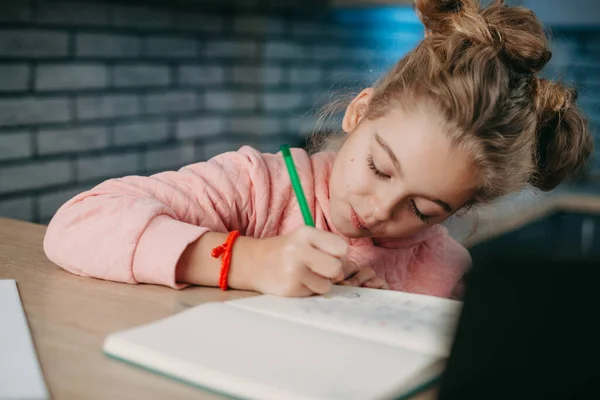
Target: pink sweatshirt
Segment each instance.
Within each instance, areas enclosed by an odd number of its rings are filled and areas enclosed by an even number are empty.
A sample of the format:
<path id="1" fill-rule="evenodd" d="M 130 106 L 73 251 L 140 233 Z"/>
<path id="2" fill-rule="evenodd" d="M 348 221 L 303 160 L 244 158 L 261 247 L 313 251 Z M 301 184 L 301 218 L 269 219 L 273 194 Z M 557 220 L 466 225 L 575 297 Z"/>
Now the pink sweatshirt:
<path id="1" fill-rule="evenodd" d="M 150 177 L 133 176 L 109 180 L 71 199 L 58 210 L 48 227 L 44 242 L 44 250 L 51 261 L 74 274 L 121 282 L 158 284 L 178 288 L 187 286 L 176 282 L 176 265 L 184 249 L 208 231 L 227 232 L 238 229 L 243 235 L 259 238 L 288 234 L 304 224 L 281 154 L 263 154 L 249 147 L 243 147 L 239 151 L 221 154 L 208 161 L 189 165 L 178 171 L 163 172 Z M 346 239 L 350 245 L 348 257 L 361 268 L 371 267 L 395 290 L 449 297 L 470 263 L 469 253 L 440 226 L 432 226 L 419 234 L 374 245 L 372 239 Z M 310 156 L 303 150 L 293 148 L 293 155 L 317 228 L 337 233 L 330 222 L 328 182 L 335 154 L 320 153 Z"/>

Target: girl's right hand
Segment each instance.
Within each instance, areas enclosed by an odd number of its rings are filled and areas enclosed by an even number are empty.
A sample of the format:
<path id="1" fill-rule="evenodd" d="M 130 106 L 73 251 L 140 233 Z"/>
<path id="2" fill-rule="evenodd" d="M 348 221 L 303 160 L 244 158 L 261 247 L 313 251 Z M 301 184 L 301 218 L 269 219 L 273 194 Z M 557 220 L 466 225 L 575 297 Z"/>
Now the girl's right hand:
<path id="1" fill-rule="evenodd" d="M 252 285 L 254 290 L 268 294 L 290 297 L 302 297 L 329 292 L 333 283 L 343 280 L 348 244 L 340 237 L 335 234 L 309 227 L 303 227 L 289 235 L 260 239 L 256 241 L 252 254 L 253 262 Z"/>

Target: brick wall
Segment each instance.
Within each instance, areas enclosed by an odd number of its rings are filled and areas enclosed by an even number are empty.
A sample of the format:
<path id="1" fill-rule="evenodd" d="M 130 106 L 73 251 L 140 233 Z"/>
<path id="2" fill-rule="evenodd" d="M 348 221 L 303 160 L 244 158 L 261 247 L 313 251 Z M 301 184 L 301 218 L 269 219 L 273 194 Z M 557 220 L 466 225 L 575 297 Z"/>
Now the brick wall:
<path id="1" fill-rule="evenodd" d="M 196 1 L 196 10 L 189 7 L 190 2 L 168 2 L 172 6 L 134 6 L 121 2 L 3 0 L 0 4 L 0 215 L 46 223 L 59 206 L 71 196 L 108 178 L 130 174 L 149 174 L 206 159 L 216 153 L 250 144 L 264 151 L 276 151 L 281 143 L 302 144 L 315 125 L 315 107 L 331 88 L 349 87 L 372 77 L 363 73 L 396 58 L 385 51 L 375 52 L 371 43 L 361 42 L 359 31 L 334 19 L 320 1 Z M 417 42 L 419 36 L 413 27 L 405 41 Z"/>
<path id="2" fill-rule="evenodd" d="M 264 151 L 276 151 L 281 143 L 302 144 L 315 125 L 315 110 L 338 89 L 349 90 L 369 84 L 421 38 L 422 27 L 404 11 L 394 19 L 379 20 L 368 12 L 331 12 L 319 0 L 221 0 L 156 2 L 157 6 L 134 6 L 121 1 L 3 0 L 0 4 L 0 215 L 46 223 L 63 201 L 107 178 L 132 174 L 145 175 L 206 159 L 215 154 L 247 143 Z M 600 58 L 600 48 L 593 47 L 598 36 L 563 31 L 554 74 L 565 70 L 569 77 L 585 83 L 586 94 L 581 98 L 596 117 L 593 87 L 600 84 L 593 67 Z"/>

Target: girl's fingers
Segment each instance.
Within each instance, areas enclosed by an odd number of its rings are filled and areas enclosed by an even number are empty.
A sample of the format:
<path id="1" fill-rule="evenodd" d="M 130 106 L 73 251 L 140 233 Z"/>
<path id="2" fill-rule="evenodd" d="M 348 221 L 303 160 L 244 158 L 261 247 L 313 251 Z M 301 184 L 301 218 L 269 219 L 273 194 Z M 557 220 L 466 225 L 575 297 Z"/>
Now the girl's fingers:
<path id="1" fill-rule="evenodd" d="M 370 288 L 379 289 L 389 289 L 389 285 L 387 283 L 384 279 L 379 277 L 376 277 L 364 282 L 362 286 Z"/>
<path id="2" fill-rule="evenodd" d="M 353 262 L 346 259 L 342 261 L 342 272 L 335 278 L 333 280 L 334 283 L 339 283 L 343 281 L 347 278 L 349 278 L 355 275 L 359 270 L 357 265 Z"/>
<path id="3" fill-rule="evenodd" d="M 319 275 L 308 269 L 306 269 L 302 276 L 301 282 L 310 291 L 315 294 L 326 294 L 331 290 L 332 284 L 331 280 Z"/>
<path id="4" fill-rule="evenodd" d="M 313 247 L 336 258 L 341 259 L 346 256 L 349 246 L 341 237 L 332 233 L 305 226 L 298 229 L 294 234 L 298 239 L 307 243 Z"/>
<path id="5" fill-rule="evenodd" d="M 306 266 L 313 272 L 323 277 L 330 279 L 335 279 L 341 275 L 343 270 L 343 261 L 312 247 L 308 247 L 302 254 L 303 260 Z"/>
<path id="6" fill-rule="evenodd" d="M 389 289 L 389 285 L 387 283 L 384 279 L 377 276 L 372 268 L 368 268 L 359 271 L 351 277 L 339 283 L 342 285 L 359 287 L 360 286 L 377 289 Z"/>
<path id="7" fill-rule="evenodd" d="M 354 286 L 361 286 L 367 281 L 371 279 L 376 277 L 374 270 L 370 268 L 368 268 L 359 271 L 352 277 L 340 283 L 341 285 Z"/>

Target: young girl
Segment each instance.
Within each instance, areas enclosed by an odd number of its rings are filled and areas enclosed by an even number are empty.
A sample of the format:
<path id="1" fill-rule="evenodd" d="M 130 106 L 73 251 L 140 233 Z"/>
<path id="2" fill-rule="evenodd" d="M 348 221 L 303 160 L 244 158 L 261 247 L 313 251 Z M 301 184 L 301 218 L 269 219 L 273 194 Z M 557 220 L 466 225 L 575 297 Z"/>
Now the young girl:
<path id="1" fill-rule="evenodd" d="M 471 261 L 467 251 L 447 235 L 440 223 L 462 208 L 484 203 L 530 185 L 548 191 L 581 170 L 592 150 L 592 139 L 585 120 L 575 106 L 575 94 L 561 85 L 535 76 L 551 58 L 542 26 L 530 10 L 505 6 L 501 0 L 482 10 L 476 1 L 416 0 L 416 8 L 426 28 L 426 38 L 373 87 L 365 89 L 346 106 L 342 127 L 346 134 L 335 152 L 329 148 L 311 156 L 297 148 L 292 152 L 317 228 L 306 228 L 281 154 L 262 154 L 249 147 L 216 156 L 210 160 L 149 177 L 134 176 L 111 180 L 75 197 L 62 206 L 49 225 L 44 245 L 47 256 L 60 266 L 76 274 L 129 283 L 149 283 L 181 288 L 189 284 L 251 290 L 285 296 L 303 296 L 326 293 L 334 282 L 390 289 L 449 297 Z"/>

